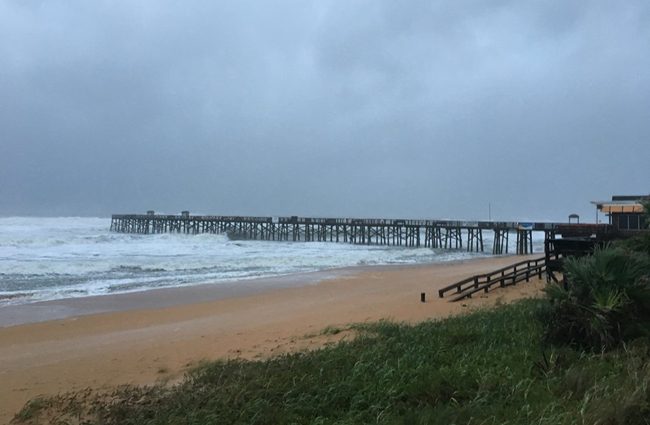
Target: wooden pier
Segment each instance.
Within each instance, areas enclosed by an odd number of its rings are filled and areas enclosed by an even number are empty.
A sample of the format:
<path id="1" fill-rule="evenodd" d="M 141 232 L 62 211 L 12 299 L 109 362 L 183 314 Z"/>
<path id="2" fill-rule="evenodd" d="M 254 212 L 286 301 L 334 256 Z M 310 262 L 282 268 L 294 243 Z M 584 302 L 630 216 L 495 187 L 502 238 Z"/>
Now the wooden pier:
<path id="1" fill-rule="evenodd" d="M 483 231 L 490 231 L 494 233 L 493 243 L 491 249 L 493 254 L 508 254 L 508 238 L 510 233 L 516 233 L 516 253 L 522 255 L 533 253 L 532 232 L 544 232 L 547 239 L 552 235 L 559 223 L 528 223 L 484 221 L 426 220 L 397 219 L 343 218 L 273 217 L 191 215 L 186 210 L 179 215 L 160 215 L 150 211 L 146 214 L 117 214 L 112 216 L 111 231 L 123 233 L 149 234 L 172 233 L 195 234 L 205 233 L 226 234 L 232 239 L 242 239 L 276 241 L 335 242 L 368 245 L 381 245 L 451 249 L 465 249 L 471 252 L 484 252 Z"/>

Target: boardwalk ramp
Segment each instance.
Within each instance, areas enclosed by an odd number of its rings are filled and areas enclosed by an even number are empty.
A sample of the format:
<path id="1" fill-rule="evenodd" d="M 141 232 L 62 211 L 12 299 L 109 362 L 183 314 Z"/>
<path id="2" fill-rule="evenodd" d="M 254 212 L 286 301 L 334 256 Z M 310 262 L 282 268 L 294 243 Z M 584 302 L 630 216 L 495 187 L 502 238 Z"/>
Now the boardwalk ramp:
<path id="1" fill-rule="evenodd" d="M 475 294 L 481 292 L 486 293 L 494 289 L 514 285 L 522 281 L 528 282 L 531 277 L 536 277 L 541 278 L 546 269 L 546 260 L 544 256 L 540 258 L 534 259 L 519 262 L 492 272 L 473 276 L 442 288 L 438 292 L 440 298 L 444 298 L 445 294 L 450 293 L 450 301 L 455 302 L 466 298 L 470 298 Z"/>

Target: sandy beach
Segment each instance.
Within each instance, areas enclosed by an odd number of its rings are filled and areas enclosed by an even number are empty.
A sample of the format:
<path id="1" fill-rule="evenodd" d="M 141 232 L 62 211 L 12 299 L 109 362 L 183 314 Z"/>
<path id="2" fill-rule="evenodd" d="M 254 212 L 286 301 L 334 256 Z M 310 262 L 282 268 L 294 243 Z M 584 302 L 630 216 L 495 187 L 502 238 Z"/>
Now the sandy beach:
<path id="1" fill-rule="evenodd" d="M 30 398 L 84 388 L 107 389 L 120 384 L 144 384 L 181 378 L 186 369 L 203 360 L 238 357 L 252 359 L 290 351 L 315 348 L 352 335 L 344 330 L 347 324 L 384 319 L 414 322 L 457 314 L 483 306 L 538 294 L 544 283 L 536 279 L 456 303 L 437 298 L 437 289 L 469 276 L 489 271 L 526 259 L 513 256 L 407 267 L 379 267 L 302 275 L 233 284 L 157 290 L 139 293 L 106 296 L 93 299 L 73 299 L 0 309 L 0 398 L 0 423 L 6 423 Z M 321 333 L 327 327 L 341 328 L 342 332 Z M 420 303 L 420 292 L 426 292 L 428 302 Z"/>

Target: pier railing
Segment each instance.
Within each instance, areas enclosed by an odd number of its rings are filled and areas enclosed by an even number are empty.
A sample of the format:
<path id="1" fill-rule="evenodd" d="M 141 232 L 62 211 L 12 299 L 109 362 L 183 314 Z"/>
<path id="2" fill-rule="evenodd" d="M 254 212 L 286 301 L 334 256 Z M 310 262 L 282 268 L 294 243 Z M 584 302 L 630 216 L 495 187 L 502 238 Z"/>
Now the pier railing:
<path id="1" fill-rule="evenodd" d="M 488 273 L 476 275 L 447 286 L 438 291 L 439 297 L 443 298 L 445 293 L 453 291 L 455 295 L 450 301 L 458 301 L 466 298 L 470 298 L 474 294 L 482 291 L 486 293 L 494 286 L 503 287 L 513 285 L 524 280 L 528 282 L 530 278 L 537 275 L 540 279 L 546 270 L 546 257 L 542 257 L 536 259 L 528 260 L 516 263 L 506 267 Z"/>
<path id="2" fill-rule="evenodd" d="M 202 215 L 194 215 L 184 214 L 180 215 L 158 214 L 112 214 L 112 220 L 173 220 L 239 222 L 285 224 L 295 224 L 304 225 L 308 224 L 339 225 L 393 226 L 427 226 L 444 228 L 449 227 L 484 229 L 498 229 L 544 231 L 554 230 L 559 223 L 545 222 L 538 222 L 526 223 L 511 221 L 489 221 L 414 219 L 353 218 L 332 218 L 291 216 L 287 217 L 230 216 Z"/>

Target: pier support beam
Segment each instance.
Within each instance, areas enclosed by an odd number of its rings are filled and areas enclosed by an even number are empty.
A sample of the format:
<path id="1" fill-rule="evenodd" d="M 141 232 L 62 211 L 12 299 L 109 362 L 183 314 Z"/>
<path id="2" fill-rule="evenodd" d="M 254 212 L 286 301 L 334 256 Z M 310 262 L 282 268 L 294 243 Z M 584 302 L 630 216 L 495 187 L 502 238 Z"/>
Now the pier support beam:
<path id="1" fill-rule="evenodd" d="M 434 248 L 439 248 L 443 246 L 442 233 L 440 227 L 428 226 L 425 229 L 425 247 Z"/>
<path id="2" fill-rule="evenodd" d="M 483 252 L 484 248 L 483 240 L 482 229 L 478 228 L 471 228 L 471 227 L 467 229 L 467 252 Z"/>
<path id="3" fill-rule="evenodd" d="M 454 248 L 457 249 L 462 248 L 462 235 L 460 227 L 445 227 L 445 236 L 444 249 L 450 249 Z"/>
<path id="4" fill-rule="evenodd" d="M 516 241 L 517 248 L 517 255 L 526 255 L 533 252 L 532 235 L 532 230 L 517 229 L 517 243 Z"/>
<path id="5" fill-rule="evenodd" d="M 508 254 L 508 249 L 509 231 L 508 229 L 494 228 L 494 236 L 492 253 L 495 255 Z"/>

